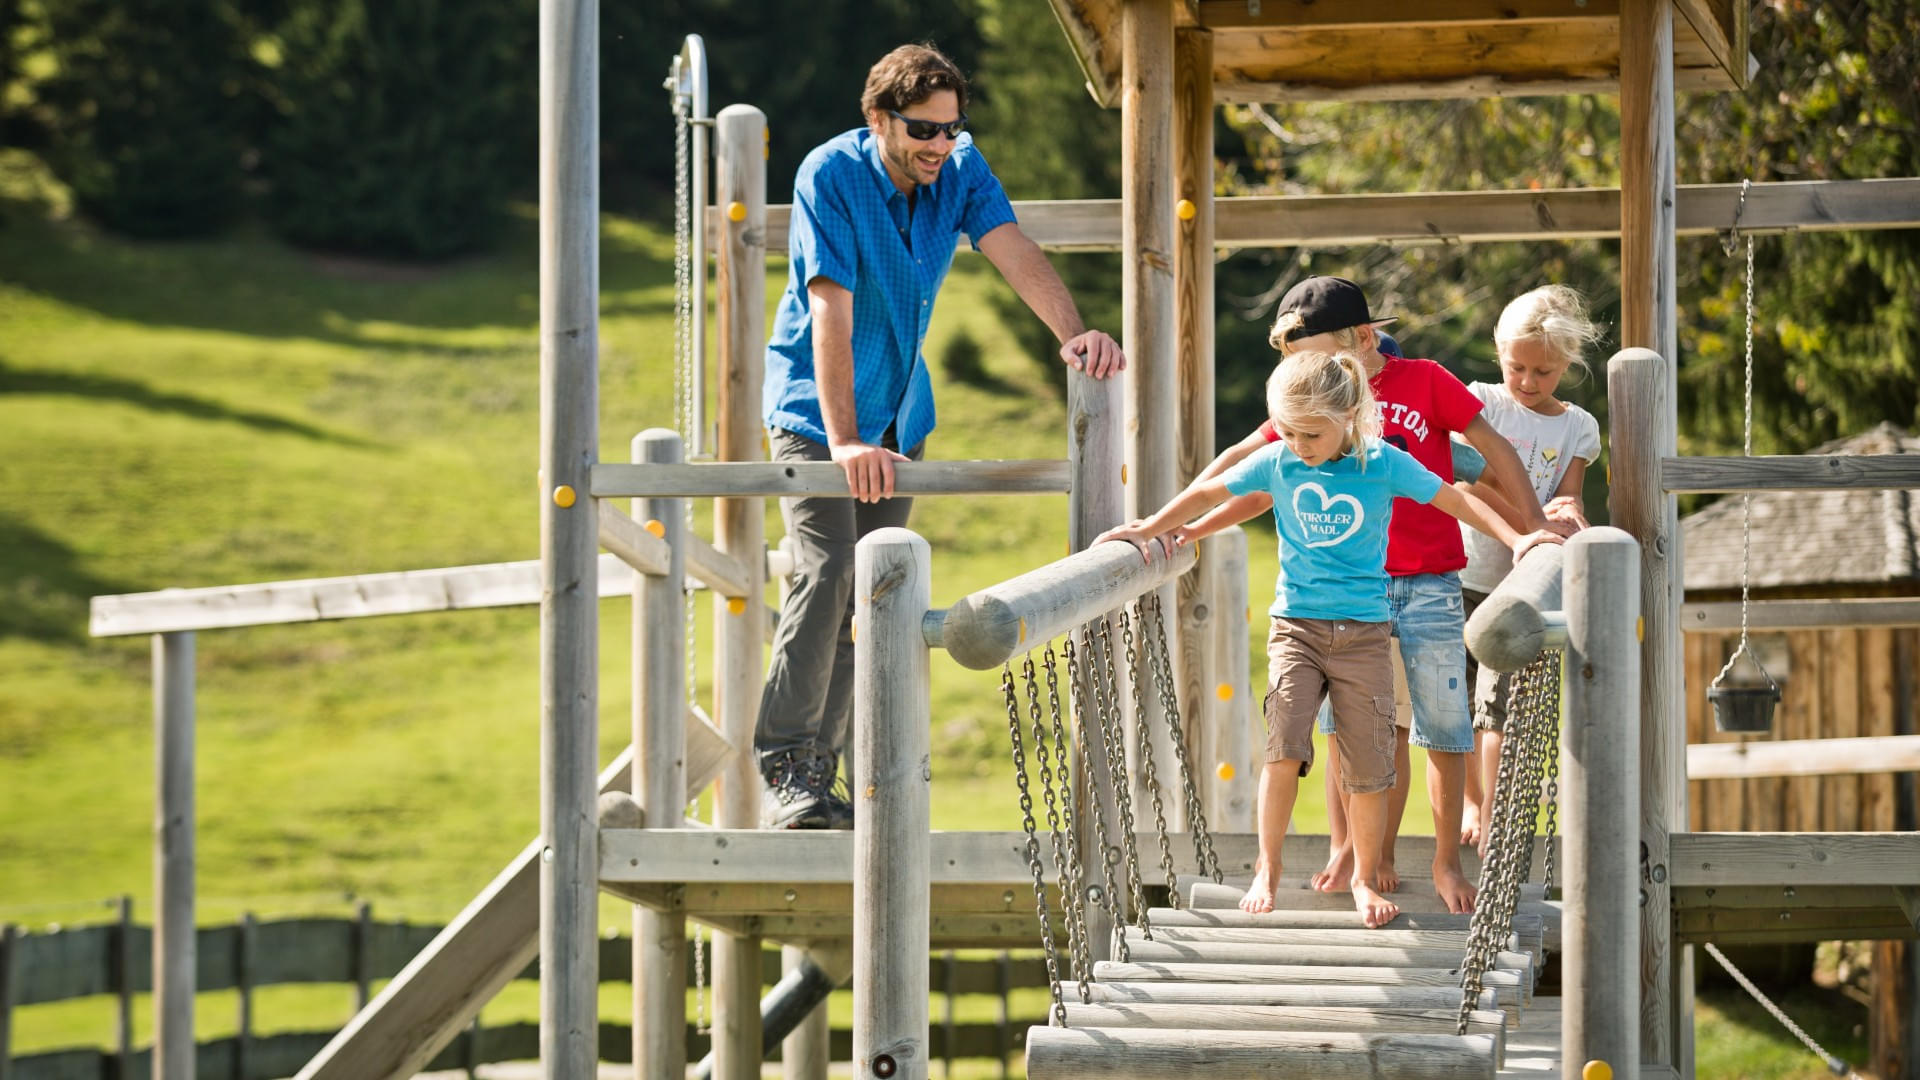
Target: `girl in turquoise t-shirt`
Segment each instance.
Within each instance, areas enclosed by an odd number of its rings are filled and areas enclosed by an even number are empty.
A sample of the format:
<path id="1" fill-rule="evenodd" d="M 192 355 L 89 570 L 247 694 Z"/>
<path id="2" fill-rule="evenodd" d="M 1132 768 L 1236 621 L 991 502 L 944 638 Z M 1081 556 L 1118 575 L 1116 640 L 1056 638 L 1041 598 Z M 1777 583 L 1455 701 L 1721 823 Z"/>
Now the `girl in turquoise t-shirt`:
<path id="1" fill-rule="evenodd" d="M 1377 874 L 1387 826 L 1387 794 L 1395 778 L 1386 547 L 1393 500 L 1399 496 L 1432 505 L 1499 538 L 1519 555 L 1536 542 L 1558 542 L 1558 536 L 1544 531 L 1520 536 L 1477 497 L 1449 486 L 1406 453 L 1380 439 L 1380 420 L 1363 366 L 1349 353 L 1300 352 L 1283 359 L 1267 382 L 1268 407 L 1281 438 L 1215 479 L 1190 487 L 1152 516 L 1102 535 L 1141 546 L 1155 539 L 1173 548 L 1272 509 L 1279 534 L 1280 568 L 1270 615 L 1268 690 L 1264 708 L 1268 738 L 1258 797 L 1259 856 L 1252 885 L 1239 905 L 1249 912 L 1271 911 L 1281 868 L 1282 843 L 1299 785 L 1313 761 L 1312 730 L 1322 699 L 1331 697 L 1337 714 L 1364 719 L 1335 731 L 1356 856 L 1351 886 L 1357 910 L 1368 927 L 1384 926 L 1400 909 L 1381 893 Z"/>

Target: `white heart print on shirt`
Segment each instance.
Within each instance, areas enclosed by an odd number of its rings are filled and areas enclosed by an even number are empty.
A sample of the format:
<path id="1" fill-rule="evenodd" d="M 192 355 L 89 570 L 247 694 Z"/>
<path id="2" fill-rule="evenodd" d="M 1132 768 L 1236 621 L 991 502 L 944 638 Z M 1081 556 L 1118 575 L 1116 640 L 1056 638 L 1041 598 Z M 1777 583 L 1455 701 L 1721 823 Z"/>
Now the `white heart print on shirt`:
<path id="1" fill-rule="evenodd" d="M 1352 536 L 1364 522 L 1364 511 L 1358 499 L 1348 494 L 1329 495 L 1321 485 L 1308 481 L 1296 487 L 1292 500 L 1294 512 L 1308 539 L 1308 547 L 1313 548 L 1337 545 Z M 1313 511 L 1302 507 L 1302 498 L 1310 493 L 1318 499 L 1321 508 Z M 1344 504 L 1351 512 L 1342 513 L 1338 508 Z"/>

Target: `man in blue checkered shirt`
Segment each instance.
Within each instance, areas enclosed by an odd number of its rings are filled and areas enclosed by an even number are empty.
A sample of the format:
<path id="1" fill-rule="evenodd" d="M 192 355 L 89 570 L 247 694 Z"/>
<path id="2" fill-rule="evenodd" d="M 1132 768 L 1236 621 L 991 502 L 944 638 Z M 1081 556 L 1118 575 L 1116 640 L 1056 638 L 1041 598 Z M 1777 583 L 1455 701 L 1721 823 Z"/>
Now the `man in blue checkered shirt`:
<path id="1" fill-rule="evenodd" d="M 855 542 L 876 528 L 905 525 L 912 499 L 893 497 L 895 461 L 919 459 L 936 417 L 923 348 L 935 299 L 963 232 L 1061 341 L 1062 361 L 1099 379 L 1122 371 L 1125 356 L 1110 335 L 1084 327 L 1075 303 L 1037 245 L 1021 231 L 1002 187 L 964 129 L 967 83 L 953 62 L 929 46 L 896 48 L 871 68 L 860 104 L 868 125 L 837 136 L 809 153 L 796 175 L 789 243 L 790 272 L 767 349 L 763 412 L 775 461 L 833 461 L 844 469 L 852 497 L 786 498 L 781 505 L 795 547 L 792 586 L 784 605 L 756 726 L 755 746 L 764 779 L 762 825 L 775 828 L 850 828 L 853 808 L 833 783 L 853 707 L 852 579 Z"/>

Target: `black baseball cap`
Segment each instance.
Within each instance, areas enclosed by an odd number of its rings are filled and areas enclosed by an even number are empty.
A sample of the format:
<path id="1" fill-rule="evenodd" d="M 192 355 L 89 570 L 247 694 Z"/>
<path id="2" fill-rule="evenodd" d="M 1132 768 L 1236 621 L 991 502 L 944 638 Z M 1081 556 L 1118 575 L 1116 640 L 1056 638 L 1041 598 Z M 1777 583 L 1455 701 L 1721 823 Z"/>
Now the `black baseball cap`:
<path id="1" fill-rule="evenodd" d="M 1329 276 L 1315 276 L 1302 281 L 1289 290 L 1281 300 L 1277 314 L 1297 313 L 1303 321 L 1285 334 L 1287 342 L 1362 325 L 1384 326 L 1395 321 L 1397 317 L 1372 318 L 1365 295 L 1358 285 L 1348 279 Z"/>

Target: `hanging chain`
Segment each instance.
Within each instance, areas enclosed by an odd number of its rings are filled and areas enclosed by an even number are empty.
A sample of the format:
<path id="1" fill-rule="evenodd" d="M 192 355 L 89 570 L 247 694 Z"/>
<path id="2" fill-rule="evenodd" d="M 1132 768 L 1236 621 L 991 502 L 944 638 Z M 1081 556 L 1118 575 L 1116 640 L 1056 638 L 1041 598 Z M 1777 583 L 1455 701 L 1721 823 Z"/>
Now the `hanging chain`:
<path id="1" fill-rule="evenodd" d="M 1102 713 L 1108 723 L 1105 737 L 1112 793 L 1120 819 L 1122 845 L 1127 882 L 1131 889 L 1132 913 L 1135 924 L 1147 940 L 1152 940 L 1144 891 L 1144 876 L 1140 865 L 1129 777 L 1124 746 L 1124 721 L 1121 710 L 1118 664 L 1114 647 L 1111 621 L 1103 616 L 1100 623 L 1104 663 L 1094 666 L 1107 697 Z M 1125 949 L 1124 931 L 1120 932 L 1119 951 L 1124 957 Z M 1122 610 L 1121 617 L 1124 627 L 1127 614 Z"/>
<path id="2" fill-rule="evenodd" d="M 1503 749 L 1496 779 L 1494 805 L 1488 825 L 1487 855 L 1482 863 L 1479 898 L 1471 920 L 1468 947 L 1462 970 L 1462 997 L 1456 1032 L 1464 1035 L 1471 1011 L 1476 1007 L 1484 984 L 1483 976 L 1510 935 L 1521 886 L 1528 874 L 1547 749 L 1558 721 L 1560 653 L 1551 649 L 1512 677 L 1506 718 L 1503 724 Z"/>
<path id="3" fill-rule="evenodd" d="M 1068 923 L 1071 966 L 1083 1004 L 1091 1003 L 1092 959 L 1085 914 L 1084 871 L 1077 832 L 1078 816 L 1074 794 L 1074 775 L 1070 774 L 1063 711 L 1059 695 L 1058 672 L 1053 646 L 1050 640 L 1043 652 L 1057 776 L 1061 795 L 1061 834 L 1064 838 L 1063 851 L 1057 852 L 1063 912 Z M 1071 655 L 1071 636 L 1063 641 L 1063 648 Z"/>
<path id="4" fill-rule="evenodd" d="M 1025 853 L 1034 884 L 1036 913 L 1040 925 L 1055 1026 L 1066 1027 L 1066 1016 L 1061 991 L 1055 944 L 1046 896 L 1045 874 L 1035 820 L 1024 755 L 1022 727 L 1011 664 L 1003 666 L 1002 687 L 1006 703 L 1011 750 L 1026 840 Z M 1025 672 L 1031 680 L 1032 670 L 1030 657 Z"/>
<path id="5" fill-rule="evenodd" d="M 1754 244 L 1751 234 L 1745 237 L 1743 448 L 1744 456 L 1752 457 L 1753 408 Z M 1713 681 L 1716 685 L 1729 674 L 1742 653 L 1749 653 L 1749 619 L 1751 544 L 1751 492 L 1742 493 L 1741 629 L 1738 645 Z M 1750 180 L 1743 180 L 1740 205 L 1743 210 Z M 1726 247 L 1728 255 L 1732 255 L 1734 249 L 1730 240 Z M 1736 226 L 1740 213 L 1736 210 Z"/>
<path id="6" fill-rule="evenodd" d="M 1062 919 L 1067 933 L 1069 958 L 1077 958 L 1079 951 L 1078 929 L 1074 916 L 1075 898 L 1070 886 L 1067 853 L 1062 830 L 1062 817 L 1056 790 L 1056 772 L 1051 764 L 1047 729 L 1039 696 L 1039 687 L 1031 652 L 1023 658 L 1022 674 L 1032 725 L 1032 749 L 1044 802 L 1062 909 Z M 1059 708 L 1051 642 L 1046 644 L 1045 661 L 1048 671 L 1051 706 L 1056 716 Z M 1070 791 L 1067 787 L 1066 763 L 1063 756 L 1059 762 L 1059 787 L 1070 801 Z M 1075 969 L 1072 976 L 1083 981 L 1087 974 Z"/>
<path id="7" fill-rule="evenodd" d="M 1135 730 L 1144 784 L 1153 810 L 1157 838 L 1161 856 L 1161 867 L 1165 876 L 1172 907 L 1180 907 L 1177 878 L 1166 821 L 1163 792 L 1158 778 L 1140 669 L 1146 652 L 1145 625 L 1141 602 L 1136 600 L 1133 607 L 1134 621 L 1141 623 L 1141 648 L 1136 650 L 1133 629 L 1126 609 L 1121 611 L 1121 622 L 1131 699 L 1134 708 Z"/>
<path id="8" fill-rule="evenodd" d="M 1125 941 L 1125 925 L 1120 906 L 1120 892 L 1117 888 L 1119 849 L 1110 842 L 1107 832 L 1107 821 L 1094 788 L 1098 771 L 1094 769 L 1086 734 L 1090 717 L 1083 702 L 1083 681 L 1092 685 L 1095 715 L 1091 717 L 1105 745 L 1108 728 L 1106 698 L 1100 687 L 1098 655 L 1094 647 L 1091 623 L 1082 628 L 1082 662 L 1078 662 L 1070 636 L 1067 642 L 1067 659 L 1075 720 L 1074 735 L 1076 749 L 1086 769 L 1083 775 L 1090 806 L 1094 841 L 1100 854 L 1102 885 L 1098 901 L 1107 913 L 1116 941 L 1116 957 L 1124 962 L 1128 953 Z M 1083 986 L 1083 996 L 1090 996 Z M 1091 944 L 1083 938 L 1083 946 Z M 1091 969 L 1090 954 L 1087 966 Z"/>
<path id="9" fill-rule="evenodd" d="M 1540 708 L 1545 776 L 1541 794 L 1545 809 L 1543 887 L 1550 891 L 1554 886 L 1556 867 L 1556 848 L 1560 765 L 1561 703 L 1561 672 L 1557 664 L 1549 669 L 1540 689 L 1542 701 Z"/>
<path id="10" fill-rule="evenodd" d="M 1151 652 L 1153 673 L 1169 728 L 1169 732 L 1185 800 L 1189 834 L 1195 849 L 1197 868 L 1216 884 L 1222 883 L 1223 877 L 1187 750 L 1184 724 L 1178 702 L 1160 598 L 1157 591 L 1146 594 L 1148 616 L 1153 636 Z M 1173 907 L 1181 906 L 1176 896 Z"/>

